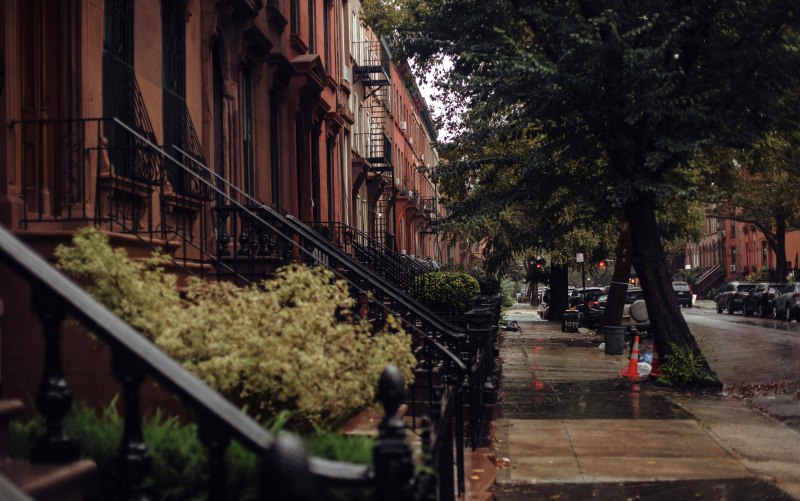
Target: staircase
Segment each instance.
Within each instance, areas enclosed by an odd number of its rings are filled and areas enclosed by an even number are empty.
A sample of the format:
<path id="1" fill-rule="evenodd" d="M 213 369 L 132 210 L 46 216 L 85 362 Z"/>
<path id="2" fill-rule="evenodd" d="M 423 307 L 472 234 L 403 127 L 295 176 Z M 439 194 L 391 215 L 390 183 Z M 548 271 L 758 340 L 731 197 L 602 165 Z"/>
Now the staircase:
<path id="1" fill-rule="evenodd" d="M 413 295 L 419 263 L 365 238 L 362 251 L 370 256 L 358 260 L 354 245 L 349 252 L 295 218 L 282 215 L 256 201 L 187 154 L 179 159 L 117 119 L 114 127 L 135 138 L 140 158 L 158 159 L 157 164 L 183 170 L 189 183 L 209 190 L 214 195 L 191 201 L 191 210 L 212 228 L 216 248 L 204 248 L 204 240 L 191 232 L 208 230 L 176 225 L 157 234 L 179 242 L 178 261 L 188 273 L 198 270 L 204 276 L 249 283 L 268 277 L 279 264 L 296 261 L 329 268 L 337 278 L 345 281 L 357 302 L 359 315 L 366 316 L 375 328 L 380 330 L 392 313 L 412 337 L 412 348 L 419 361 L 418 379 L 411 389 L 407 421 L 414 433 L 433 437 L 423 441 L 433 464 L 426 470 L 438 473 L 418 482 L 430 484 L 426 492 L 437 492 L 436 499 L 452 499 L 452 484 L 462 493 L 465 483 L 464 456 L 465 442 L 476 448 L 487 436 L 487 416 L 495 399 L 496 377 L 495 369 L 497 312 L 494 304 L 478 303 L 461 327 L 449 322 L 418 301 Z M 266 434 L 262 428 L 203 385 L 45 263 L 3 230 L 0 234 L 0 261 L 20 273 L 35 291 L 47 307 L 35 313 L 45 324 L 47 361 L 42 404 L 37 405 L 48 421 L 48 440 L 56 443 L 63 434 L 60 388 L 67 387 L 59 366 L 59 322 L 67 312 L 110 345 L 117 378 L 126 382 L 124 400 L 135 406 L 125 415 L 132 434 L 123 437 L 122 451 L 141 451 L 141 433 L 138 403 L 143 374 L 153 378 L 161 387 L 181 398 L 197 417 L 202 429 L 209 427 L 222 435 L 205 437 L 212 456 L 218 457 L 231 437 L 265 460 L 264 468 L 280 470 L 279 479 L 294 489 L 303 469 L 283 472 L 280 440 Z M 312 476 L 323 482 L 357 486 L 372 485 L 369 470 L 351 465 L 334 465 L 310 457 L 307 464 Z M 134 465 L 143 459 L 134 452 L 123 454 L 123 464 L 129 463 L 133 477 L 126 479 L 124 489 L 135 495 L 145 487 Z M 224 465 L 220 463 L 212 473 L 211 499 L 220 499 Z M 114 219 L 106 216 L 109 206 L 98 202 L 95 220 L 114 226 Z M 141 234 L 137 225 L 126 226 L 139 239 L 152 242 L 153 235 Z M 304 499 L 287 494 L 275 499 Z M 264 498 L 272 486 L 262 486 Z M 297 457 L 296 451 L 286 452 Z"/>

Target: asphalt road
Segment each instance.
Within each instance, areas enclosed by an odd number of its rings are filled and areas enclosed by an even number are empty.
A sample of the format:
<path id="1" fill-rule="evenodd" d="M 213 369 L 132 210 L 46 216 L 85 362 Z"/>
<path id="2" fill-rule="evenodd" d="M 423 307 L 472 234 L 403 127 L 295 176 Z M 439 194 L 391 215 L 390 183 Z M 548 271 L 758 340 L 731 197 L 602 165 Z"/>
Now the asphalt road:
<path id="1" fill-rule="evenodd" d="M 711 308 L 705 306 L 682 309 L 684 317 L 712 367 L 726 384 L 751 384 L 784 381 L 792 383 L 800 387 L 800 323 L 750 317 L 745 317 L 739 313 L 733 315 L 716 313 L 711 302 Z"/>
<path id="2" fill-rule="evenodd" d="M 716 313 L 713 301 L 700 302 L 699 307 L 683 309 L 684 317 L 710 365 L 723 382 L 727 393 L 746 397 L 753 406 L 783 421 L 788 425 L 800 431 L 800 323 L 743 316 L 740 312 L 733 315 Z"/>

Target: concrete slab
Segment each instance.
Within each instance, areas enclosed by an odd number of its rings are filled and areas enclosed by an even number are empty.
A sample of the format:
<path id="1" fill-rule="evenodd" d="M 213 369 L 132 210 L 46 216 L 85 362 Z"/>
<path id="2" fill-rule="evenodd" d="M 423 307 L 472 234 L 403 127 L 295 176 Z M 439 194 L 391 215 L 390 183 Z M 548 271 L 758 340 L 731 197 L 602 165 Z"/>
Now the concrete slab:
<path id="1" fill-rule="evenodd" d="M 501 390 L 502 419 L 495 421 L 496 450 L 501 464 L 506 457 L 511 465 L 498 471 L 498 501 L 539 498 L 578 499 L 698 499 L 800 499 L 800 433 L 763 416 L 732 398 L 680 395 L 644 384 L 634 388 L 616 376 L 627 361 L 625 357 L 605 355 L 602 350 L 572 342 L 582 335 L 561 333 L 556 324 L 521 322 L 522 332 L 506 334 L 500 357 L 504 360 Z"/>
<path id="2" fill-rule="evenodd" d="M 594 482 L 616 481 L 621 482 L 642 481 L 660 481 L 739 478 L 748 478 L 753 476 L 738 460 L 732 457 L 698 457 L 694 458 L 641 455 L 625 457 L 616 455 L 591 457 L 579 456 L 579 463 L 583 476 L 583 481 Z"/>

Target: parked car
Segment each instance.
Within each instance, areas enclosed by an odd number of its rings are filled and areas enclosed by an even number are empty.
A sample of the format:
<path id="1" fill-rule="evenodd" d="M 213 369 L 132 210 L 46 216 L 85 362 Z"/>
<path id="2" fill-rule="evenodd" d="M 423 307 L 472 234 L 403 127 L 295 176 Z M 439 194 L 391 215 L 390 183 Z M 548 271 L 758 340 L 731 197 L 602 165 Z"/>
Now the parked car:
<path id="1" fill-rule="evenodd" d="M 672 283 L 672 284 L 675 295 L 678 302 L 679 306 L 688 307 L 692 307 L 693 303 L 692 301 L 693 293 L 692 289 L 690 284 L 686 282 L 676 281 Z"/>
<path id="2" fill-rule="evenodd" d="M 751 290 L 755 288 L 756 284 L 743 282 L 730 282 L 721 289 L 716 299 L 717 303 L 717 313 L 721 313 L 726 310 L 729 314 L 733 314 L 737 311 L 741 311 L 743 306 L 744 298 Z"/>
<path id="3" fill-rule="evenodd" d="M 601 290 L 590 292 L 587 289 L 586 300 L 582 310 L 584 314 L 584 324 L 588 327 L 595 327 L 600 325 L 607 300 L 607 293 Z"/>
<path id="4" fill-rule="evenodd" d="M 744 297 L 743 304 L 743 314 L 747 316 L 754 314 L 762 318 L 773 314 L 775 307 L 775 298 L 782 286 L 779 284 L 763 283 L 759 283 Z"/>
<path id="5" fill-rule="evenodd" d="M 570 308 L 578 306 L 582 304 L 586 305 L 586 300 L 584 300 L 583 295 L 583 289 L 575 288 L 571 293 L 569 299 L 569 306 Z M 602 293 L 603 289 L 599 287 L 587 287 L 585 290 L 587 297 L 591 294 L 598 293 Z"/>
<path id="6" fill-rule="evenodd" d="M 632 287 L 627 290 L 625 298 L 625 302 L 623 310 L 623 319 L 630 318 L 630 310 L 631 304 L 636 301 L 640 300 L 644 301 L 644 294 L 641 288 L 637 287 Z"/>
<path id="7" fill-rule="evenodd" d="M 790 321 L 794 319 L 800 319 L 800 282 L 793 282 L 783 286 L 780 293 L 775 299 L 775 316 Z"/>

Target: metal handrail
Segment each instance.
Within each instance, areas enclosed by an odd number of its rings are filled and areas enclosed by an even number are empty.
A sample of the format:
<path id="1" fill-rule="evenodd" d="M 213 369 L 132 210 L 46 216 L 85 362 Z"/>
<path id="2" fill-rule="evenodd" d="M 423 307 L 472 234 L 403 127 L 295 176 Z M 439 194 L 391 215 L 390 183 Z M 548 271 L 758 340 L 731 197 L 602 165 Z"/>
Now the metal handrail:
<path id="1" fill-rule="evenodd" d="M 422 321 L 455 340 L 464 338 L 465 334 L 454 327 L 443 322 L 437 315 L 390 284 L 380 279 L 374 272 L 333 246 L 320 235 L 297 219 L 291 216 L 284 216 L 250 196 L 186 153 L 187 158 L 206 170 L 211 176 L 242 197 L 255 207 L 286 225 L 299 236 L 326 250 L 334 258 L 347 265 L 348 269 L 357 273 L 360 278 L 386 293 L 402 307 L 417 314 Z M 267 221 L 257 212 L 235 200 L 211 182 L 199 177 L 198 181 L 205 183 L 218 195 L 232 204 L 294 247 L 306 257 L 316 263 L 328 267 L 336 277 L 343 280 L 359 293 L 368 293 L 363 287 L 349 279 L 335 268 L 328 266 L 321 258 L 302 246 L 279 228 Z M 428 340 L 453 363 L 459 372 L 463 373 L 468 368 L 455 354 L 425 332 L 400 317 L 405 327 Z M 139 135 L 122 122 L 116 119 L 118 123 L 168 159 L 175 162 L 189 173 L 195 172 L 186 167 L 156 145 Z M 387 313 L 392 313 L 386 305 L 380 304 Z"/>
<path id="2" fill-rule="evenodd" d="M 168 388 L 202 414 L 208 416 L 225 425 L 229 432 L 249 450 L 262 458 L 272 451 L 275 445 L 275 438 L 258 423 L 189 372 L 78 286 L 20 242 L 6 228 L 0 227 L 0 255 L 27 279 L 36 288 L 47 291 L 66 306 L 75 317 L 92 332 L 116 348 L 123 350 L 126 356 L 131 357 L 136 365 L 142 367 L 161 385 Z M 322 476 L 335 478 L 361 485 L 368 485 L 371 479 L 369 469 L 365 466 L 336 462 L 310 457 L 311 469 Z"/>

